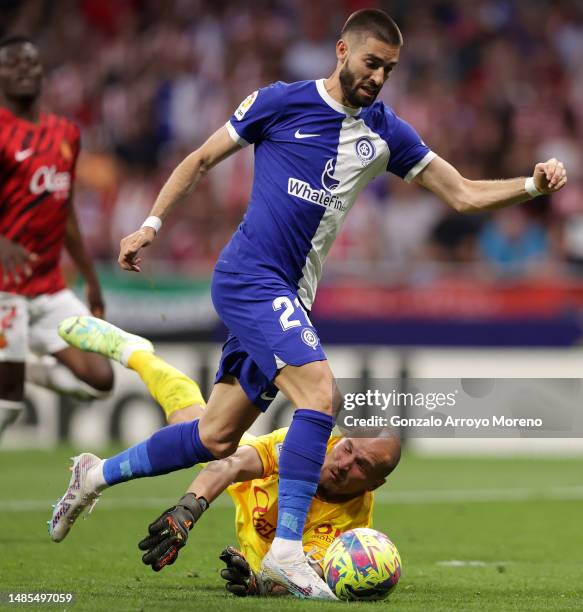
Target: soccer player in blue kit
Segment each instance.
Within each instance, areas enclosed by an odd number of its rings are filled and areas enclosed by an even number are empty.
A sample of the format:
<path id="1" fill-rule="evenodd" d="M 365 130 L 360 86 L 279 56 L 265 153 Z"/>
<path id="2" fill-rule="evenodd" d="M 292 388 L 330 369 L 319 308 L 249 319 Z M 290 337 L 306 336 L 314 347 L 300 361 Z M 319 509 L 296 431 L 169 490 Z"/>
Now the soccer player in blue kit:
<path id="1" fill-rule="evenodd" d="M 309 316 L 326 255 L 361 190 L 375 177 L 387 171 L 430 190 L 459 212 L 486 211 L 518 203 L 561 189 L 567 181 L 564 165 L 555 159 L 535 165 L 533 177 L 494 181 L 470 181 L 430 150 L 413 128 L 376 98 L 399 59 L 403 38 L 394 21 L 381 10 L 365 9 L 350 15 L 336 45 L 337 66 L 330 78 L 289 84 L 279 82 L 254 92 L 244 100 L 227 123 L 178 165 L 158 196 L 150 215 L 141 228 L 121 241 L 119 264 L 125 270 L 140 272 L 141 250 L 151 244 L 173 205 L 179 202 L 213 166 L 250 143 L 255 147 L 254 184 L 246 215 L 218 260 L 212 279 L 212 300 L 229 333 L 206 410 L 200 419 L 168 426 L 137 446 L 94 465 L 81 456 L 75 460 L 70 488 L 55 509 L 52 520 L 73 520 L 96 496 L 101 485 L 166 473 L 233 454 L 242 435 L 271 403 L 279 389 L 297 408 L 280 454 L 279 509 L 276 536 L 261 568 L 265 575 L 299 597 L 336 598 L 305 559 L 301 541 L 305 518 L 316 488 L 337 406 L 334 377 Z M 85 335 L 90 350 L 91 329 L 70 329 L 69 334 Z M 163 536 L 172 535 L 174 527 L 169 519 Z"/>

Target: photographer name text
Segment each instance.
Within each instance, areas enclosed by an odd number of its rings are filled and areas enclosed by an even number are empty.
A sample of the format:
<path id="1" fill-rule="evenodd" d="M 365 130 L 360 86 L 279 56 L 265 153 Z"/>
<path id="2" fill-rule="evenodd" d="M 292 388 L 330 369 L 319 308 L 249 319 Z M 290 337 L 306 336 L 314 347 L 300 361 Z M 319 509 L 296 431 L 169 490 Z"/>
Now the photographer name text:
<path id="1" fill-rule="evenodd" d="M 543 420 L 539 418 L 510 417 L 502 415 L 490 417 L 458 417 L 448 416 L 444 418 L 434 415 L 423 417 L 404 417 L 397 415 L 387 417 L 375 415 L 366 418 L 348 414 L 343 416 L 343 422 L 345 427 L 402 427 L 425 428 L 460 427 L 475 429 L 483 429 L 495 427 L 502 428 L 515 428 L 519 427 L 538 428 L 543 428 Z"/>

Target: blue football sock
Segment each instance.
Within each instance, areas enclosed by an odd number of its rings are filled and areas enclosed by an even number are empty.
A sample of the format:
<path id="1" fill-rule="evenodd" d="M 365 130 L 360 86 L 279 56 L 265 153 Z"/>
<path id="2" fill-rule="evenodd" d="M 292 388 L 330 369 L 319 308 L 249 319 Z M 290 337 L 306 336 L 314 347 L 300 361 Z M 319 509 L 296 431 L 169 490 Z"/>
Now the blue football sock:
<path id="1" fill-rule="evenodd" d="M 103 465 L 103 474 L 106 482 L 110 485 L 129 480 L 149 476 L 155 476 L 190 467 L 199 463 L 216 459 L 201 442 L 198 429 L 199 419 L 193 421 L 167 426 L 156 432 L 148 439 L 106 460 Z"/>
<path id="2" fill-rule="evenodd" d="M 309 409 L 297 409 L 281 450 L 279 464 L 279 480 L 278 519 L 276 531 L 276 537 L 288 540 L 301 540 L 307 514 L 318 484 L 322 465 L 325 457 L 327 442 L 334 424 L 334 418 L 329 415 Z"/>

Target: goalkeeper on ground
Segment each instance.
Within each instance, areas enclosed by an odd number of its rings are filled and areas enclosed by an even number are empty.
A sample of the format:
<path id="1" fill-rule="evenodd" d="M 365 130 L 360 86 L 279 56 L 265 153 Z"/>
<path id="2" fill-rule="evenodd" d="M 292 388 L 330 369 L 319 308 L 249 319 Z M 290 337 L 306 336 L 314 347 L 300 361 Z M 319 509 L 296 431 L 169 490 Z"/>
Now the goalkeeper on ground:
<path id="1" fill-rule="evenodd" d="M 208 463 L 176 505 L 162 513 L 149 527 L 149 535 L 138 544 L 144 552 L 142 560 L 156 571 L 175 562 L 180 549 L 186 544 L 190 530 L 220 493 L 227 490 L 234 502 L 239 550 L 229 545 L 219 556 L 228 566 L 221 573 L 230 592 L 239 595 L 275 594 L 286 590 L 261 578 L 259 568 L 275 534 L 278 506 L 279 453 L 288 428 L 283 428 L 258 437 L 245 434 L 237 451 L 230 457 Z M 396 437 L 348 438 L 333 435 L 329 440 L 316 495 L 309 510 L 303 536 L 303 548 L 317 571 L 329 544 L 342 532 L 359 527 L 371 527 L 374 489 L 381 485 L 400 461 L 400 443 Z M 139 374 L 151 394 L 161 406 L 169 423 L 176 423 L 198 417 L 204 409 L 204 401 L 197 383 L 156 355 L 150 341 L 129 334 L 102 320 L 91 317 L 75 317 L 75 325 L 67 320 L 61 324 L 59 332 L 66 341 L 80 349 L 99 353 L 116 360 Z M 89 453 L 83 453 L 74 459 L 73 472 L 67 491 L 55 506 L 48 532 L 54 541 L 61 542 L 85 507 L 92 508 L 108 484 L 103 478 L 103 460 Z"/>
<path id="2" fill-rule="evenodd" d="M 259 437 L 245 435 L 236 453 L 228 458 L 209 463 L 199 474 L 177 505 L 163 513 L 149 528 L 149 536 L 140 542 L 140 548 L 146 551 L 142 560 L 156 571 L 176 560 L 179 551 L 186 543 L 189 531 L 214 499 L 226 489 L 232 498 L 236 509 L 235 518 L 239 549 L 229 546 L 219 556 L 228 566 L 220 574 L 227 582 L 227 589 L 237 595 L 262 594 L 274 594 L 273 590 L 282 588 L 261 579 L 259 571 L 262 558 L 267 552 L 275 533 L 278 505 L 278 468 L 279 452 L 287 431 L 283 428 Z M 372 523 L 373 490 L 385 482 L 385 478 L 399 461 L 400 447 L 397 438 L 347 438 L 332 436 L 329 441 L 316 495 L 310 507 L 303 534 L 303 548 L 318 571 L 327 548 L 340 533 L 358 527 L 370 527 Z"/>

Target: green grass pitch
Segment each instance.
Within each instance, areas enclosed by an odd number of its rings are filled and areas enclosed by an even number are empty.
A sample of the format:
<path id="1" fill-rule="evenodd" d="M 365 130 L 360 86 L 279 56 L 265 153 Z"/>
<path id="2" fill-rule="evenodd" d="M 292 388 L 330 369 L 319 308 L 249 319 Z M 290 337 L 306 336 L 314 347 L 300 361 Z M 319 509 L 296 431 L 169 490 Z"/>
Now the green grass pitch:
<path id="1" fill-rule="evenodd" d="M 63 447 L 53 451 L 0 451 L 0 592 L 74 592 L 76 599 L 70 610 L 261 610 L 336 609 L 344 604 L 354 608 L 408 610 L 558 610 L 583 609 L 583 459 L 514 459 L 422 458 L 405 453 L 397 471 L 379 493 L 375 510 L 375 527 L 389 535 L 399 547 L 404 567 L 399 586 L 386 602 L 341 604 L 303 601 L 295 599 L 236 599 L 225 592 L 218 572 L 221 566 L 217 556 L 224 546 L 235 543 L 232 506 L 225 495 L 216 502 L 193 531 L 176 564 L 157 574 L 141 563 L 137 542 L 145 535 L 147 524 L 181 495 L 193 474 L 185 471 L 170 476 L 127 483 L 106 492 L 90 518 L 80 521 L 62 544 L 51 543 L 45 530 L 51 503 L 62 493 L 70 475 L 66 468 L 72 450 Z M 2 609 L 35 608 L 4 603 Z M 65 609 L 65 605 L 41 607 Z"/>

